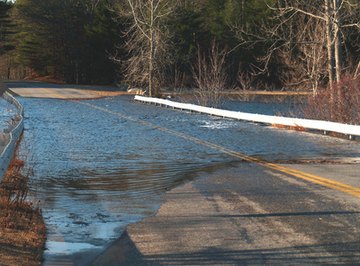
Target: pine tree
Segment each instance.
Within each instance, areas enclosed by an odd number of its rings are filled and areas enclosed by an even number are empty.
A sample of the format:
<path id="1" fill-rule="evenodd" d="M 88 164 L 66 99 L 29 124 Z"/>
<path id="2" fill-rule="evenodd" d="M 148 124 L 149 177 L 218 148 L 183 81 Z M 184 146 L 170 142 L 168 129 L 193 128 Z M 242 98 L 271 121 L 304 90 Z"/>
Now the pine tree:
<path id="1" fill-rule="evenodd" d="M 10 2 L 6 1 L 0 1 L 0 55 L 14 49 L 14 45 L 11 42 L 11 38 L 14 33 L 14 24 L 11 20 L 9 14 L 11 9 L 13 5 Z"/>

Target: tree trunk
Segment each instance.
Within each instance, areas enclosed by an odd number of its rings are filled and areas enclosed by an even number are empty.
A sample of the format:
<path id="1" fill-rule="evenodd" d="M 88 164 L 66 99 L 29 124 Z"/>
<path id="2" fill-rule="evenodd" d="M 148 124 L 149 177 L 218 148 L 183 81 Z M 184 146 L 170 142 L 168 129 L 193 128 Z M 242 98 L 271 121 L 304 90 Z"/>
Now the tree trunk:
<path id="1" fill-rule="evenodd" d="M 153 54 L 154 48 L 153 34 L 152 31 L 150 37 L 151 35 L 149 42 L 150 40 L 150 47 L 149 64 L 149 82 L 148 80 L 149 86 L 149 96 L 155 96 L 155 92 L 153 86 L 153 68 L 154 68 L 153 64 L 154 56 Z"/>
<path id="2" fill-rule="evenodd" d="M 360 76 L 360 62 L 359 62 L 355 71 L 354 76 L 355 80 L 358 76 L 359 74 Z"/>
<path id="3" fill-rule="evenodd" d="M 162 56 L 159 51 L 164 52 L 165 48 L 165 40 L 168 36 L 161 31 L 165 24 L 163 20 L 172 12 L 174 11 L 175 6 L 171 0 L 127 0 L 127 9 L 120 11 L 120 15 L 124 12 L 127 16 L 131 16 L 133 19 L 133 23 L 128 29 L 126 33 L 129 40 L 126 44 L 126 47 L 131 55 L 126 68 L 126 78 L 131 82 L 145 86 L 149 95 L 153 97 L 159 95 L 160 89 L 160 75 L 162 70 L 161 65 L 166 59 L 165 56 Z"/>
<path id="4" fill-rule="evenodd" d="M 334 71 L 333 73 L 334 67 L 333 54 L 332 35 L 331 22 L 330 22 L 332 15 L 331 5 L 330 0 L 324 0 L 325 5 L 326 21 L 326 33 L 327 47 L 328 67 L 329 85 L 331 90 L 332 90 L 334 81 Z"/>
<path id="5" fill-rule="evenodd" d="M 326 33 L 328 57 L 328 72 L 329 78 L 330 100 L 330 118 L 332 119 L 334 115 L 334 103 L 335 99 L 334 86 L 334 57 L 333 36 L 333 12 L 331 0 L 324 0 L 325 2 L 326 24 Z"/>
<path id="6" fill-rule="evenodd" d="M 340 29 L 340 22 L 341 24 L 340 17 L 340 13 L 339 15 L 341 3 L 342 0 L 333 0 L 333 5 L 334 11 L 333 13 L 334 19 L 333 23 L 334 27 L 334 44 L 335 60 L 335 64 L 336 82 L 340 82 L 342 69 L 341 70 L 342 65 L 341 60 L 341 50 Z"/>
<path id="7" fill-rule="evenodd" d="M 150 44 L 149 59 L 149 79 L 148 83 L 149 87 L 149 94 L 151 97 L 155 96 L 155 92 L 153 86 L 153 77 L 154 61 L 153 63 L 154 57 L 154 12 L 153 0 L 151 0 L 150 3 L 151 7 L 150 8 L 150 25 L 149 29 L 150 33 L 149 35 L 150 39 L 149 40 Z"/>

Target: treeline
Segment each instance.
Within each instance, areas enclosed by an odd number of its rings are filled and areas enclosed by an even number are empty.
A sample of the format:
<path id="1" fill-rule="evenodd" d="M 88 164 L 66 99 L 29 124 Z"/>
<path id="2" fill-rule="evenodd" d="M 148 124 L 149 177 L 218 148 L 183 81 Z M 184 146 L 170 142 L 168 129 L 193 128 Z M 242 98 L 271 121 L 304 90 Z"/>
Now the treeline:
<path id="1" fill-rule="evenodd" d="M 11 24 L 16 24 L 16 31 L 5 37 L 13 46 L 10 52 L 14 61 L 13 66 L 25 66 L 40 75 L 50 75 L 60 80 L 71 83 L 111 83 L 116 79 L 117 71 L 117 65 L 109 59 L 109 55 L 115 51 L 115 45 L 121 44 L 121 29 L 118 23 L 113 20 L 114 16 L 108 8 L 106 1 L 99 1 L 96 5 L 90 1 L 54 0 L 18 0 L 13 4 L 8 2 L 3 5 L 12 7 L 6 14 L 11 17 Z M 10 23 L 4 23 L 5 28 Z"/>
<path id="2" fill-rule="evenodd" d="M 228 88 L 259 89 L 316 89 L 338 79 L 337 75 L 346 72 L 355 74 L 359 72 L 360 52 L 360 7 L 357 0 L 342 1 L 338 0 L 309 1 L 303 0 L 179 0 L 18 0 L 14 3 L 7 1 L 0 1 L 0 57 L 3 76 L 11 77 L 11 72 L 18 68 L 27 69 L 40 75 L 48 75 L 68 83 L 105 84 L 126 82 L 141 86 L 147 86 L 149 82 L 154 82 L 154 86 L 174 88 L 195 86 L 200 59 L 207 56 L 216 58 L 212 53 L 215 49 L 209 49 L 212 43 L 216 43 L 216 51 L 225 52 L 224 65 L 221 70 L 226 72 L 226 83 Z M 148 59 L 155 60 L 148 70 L 146 63 Z M 143 73 L 142 77 L 134 70 L 134 66 Z M 136 22 L 136 12 L 143 16 Z M 136 28 L 142 22 L 143 28 Z M 212 65 L 203 59 L 202 63 Z M 153 22 L 150 15 L 154 11 Z M 146 34 L 141 39 L 141 31 Z M 142 62 L 140 56 L 146 58 Z"/>

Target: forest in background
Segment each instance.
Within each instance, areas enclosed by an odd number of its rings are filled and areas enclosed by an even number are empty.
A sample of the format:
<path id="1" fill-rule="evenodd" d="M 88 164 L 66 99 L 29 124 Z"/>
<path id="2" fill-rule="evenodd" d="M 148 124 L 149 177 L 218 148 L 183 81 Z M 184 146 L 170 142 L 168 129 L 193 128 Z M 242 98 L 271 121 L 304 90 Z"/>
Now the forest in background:
<path id="1" fill-rule="evenodd" d="M 1 0 L 0 5 L 0 75 L 2 79 L 15 79 L 36 76 L 49 76 L 67 83 L 86 84 L 110 84 L 125 83 L 141 87 L 153 86 L 157 88 L 187 88 L 200 87 L 205 84 L 227 88 L 260 89 L 315 90 L 339 80 L 345 72 L 357 77 L 360 71 L 360 5 L 357 0 L 319 0 L 315 1 L 297 0 L 176 0 L 18 0 L 14 2 Z M 204 80 L 205 75 L 219 80 L 216 84 L 211 80 Z"/>

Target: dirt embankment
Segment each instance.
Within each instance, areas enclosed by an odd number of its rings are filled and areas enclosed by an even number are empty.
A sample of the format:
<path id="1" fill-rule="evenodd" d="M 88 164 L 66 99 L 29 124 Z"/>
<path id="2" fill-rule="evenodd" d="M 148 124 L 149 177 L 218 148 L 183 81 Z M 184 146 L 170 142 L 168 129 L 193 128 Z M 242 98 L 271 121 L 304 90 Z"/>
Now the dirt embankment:
<path id="1" fill-rule="evenodd" d="M 38 206 L 27 200 L 28 186 L 28 175 L 22 173 L 24 162 L 14 157 L 4 178 L 0 184 L 0 251 L 1 265 L 41 265 L 43 258 L 43 254 L 46 238 L 46 230 L 41 211 Z"/>

